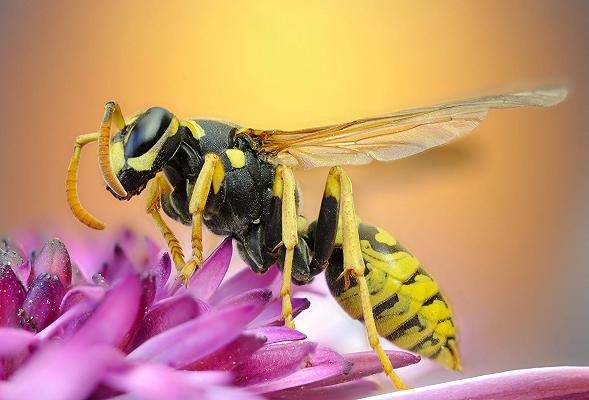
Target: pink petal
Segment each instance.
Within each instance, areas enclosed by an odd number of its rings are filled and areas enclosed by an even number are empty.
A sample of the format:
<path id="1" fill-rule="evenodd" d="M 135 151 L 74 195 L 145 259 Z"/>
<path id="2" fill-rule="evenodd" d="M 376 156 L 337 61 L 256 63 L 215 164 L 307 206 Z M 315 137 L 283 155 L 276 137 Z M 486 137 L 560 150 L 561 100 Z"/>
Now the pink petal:
<path id="1" fill-rule="evenodd" d="M 151 306 L 155 297 L 156 288 L 155 277 L 152 273 L 143 273 L 140 280 L 142 291 L 140 299 L 139 308 L 134 322 L 131 328 L 119 344 L 119 348 L 126 352 L 130 351 L 132 343 L 143 319 L 145 315 Z"/>
<path id="2" fill-rule="evenodd" d="M 221 385 L 228 383 L 230 377 L 227 373 L 215 372 L 201 372 L 197 373 L 186 371 L 177 371 L 161 365 L 153 364 L 141 364 L 124 370 L 107 374 L 106 383 L 110 386 L 125 393 L 121 398 L 155 400 L 165 399 L 170 400 L 183 400 L 187 399 L 204 400 L 255 400 L 260 398 L 239 389 Z"/>
<path id="3" fill-rule="evenodd" d="M 580 400 L 589 398 L 589 367 L 551 367 L 509 371 L 500 373 L 476 377 L 393 393 L 376 397 L 382 399 L 403 399 L 436 400 L 440 399 L 449 400 L 509 400 L 513 399 L 522 400 Z"/>
<path id="4" fill-rule="evenodd" d="M 310 354 L 316 349 L 317 344 L 312 342 L 292 342 L 265 346 L 254 354 L 248 359 L 233 369 L 236 385 L 249 385 L 262 384 L 268 381 L 281 378 L 291 374 L 300 369 L 309 358 Z"/>
<path id="5" fill-rule="evenodd" d="M 282 326 L 268 326 L 266 327 L 261 327 L 247 330 L 246 332 L 264 336 L 266 339 L 266 344 L 276 343 L 289 341 L 304 340 L 307 336 L 299 331 Z"/>
<path id="6" fill-rule="evenodd" d="M 369 351 L 343 355 L 346 360 L 353 364 L 349 373 L 345 375 L 341 375 L 308 385 L 309 388 L 313 387 L 333 385 L 355 380 L 378 373 L 382 373 L 383 369 L 379 359 L 375 352 Z M 420 362 L 420 357 L 403 351 L 386 351 L 387 354 L 394 368 L 399 368 Z"/>
<path id="7" fill-rule="evenodd" d="M 44 272 L 48 273 L 50 275 L 56 275 L 59 279 L 64 287 L 67 288 L 70 286 L 72 278 L 72 268 L 69 254 L 64 244 L 59 239 L 47 240 L 33 262 L 33 269 L 37 275 Z"/>
<path id="8" fill-rule="evenodd" d="M 90 395 L 102 377 L 108 365 L 116 355 L 107 347 L 90 348 L 71 343 L 67 344 L 49 344 L 38 351 L 19 369 L 13 375 L 3 388 L 3 395 L 11 399 L 37 399 L 42 398 L 47 399 L 74 400 L 86 398 Z"/>
<path id="9" fill-rule="evenodd" d="M 276 266 L 274 265 L 264 274 L 256 274 L 248 268 L 244 268 L 234 276 L 229 279 L 214 292 L 210 299 L 210 304 L 217 304 L 229 298 L 253 289 L 261 288 L 265 288 L 272 284 L 279 276 L 279 272 Z"/>
<path id="10" fill-rule="evenodd" d="M 115 282 L 119 279 L 129 274 L 134 272 L 134 268 L 125 251 L 119 244 L 115 245 L 112 257 L 110 261 L 106 263 L 104 263 L 100 271 L 100 275 L 106 282 L 111 284 Z"/>
<path id="11" fill-rule="evenodd" d="M 265 309 L 263 313 L 250 324 L 250 327 L 256 327 L 274 325 L 283 325 L 284 321 L 282 315 L 282 299 L 276 299 Z M 295 317 L 301 312 L 309 307 L 310 303 L 307 299 L 301 298 L 294 298 L 291 300 L 293 312 L 293 317 Z"/>
<path id="12" fill-rule="evenodd" d="M 164 297 L 166 293 L 165 289 L 165 285 L 170 277 L 171 271 L 171 259 L 168 253 L 164 253 L 157 264 L 152 271 L 156 277 L 156 285 L 157 289 L 156 296 L 156 300 L 160 299 Z"/>
<path id="13" fill-rule="evenodd" d="M 0 357 L 11 357 L 19 354 L 37 342 L 37 339 L 34 333 L 15 328 L 0 328 Z"/>
<path id="14" fill-rule="evenodd" d="M 20 244 L 14 240 L 3 236 L 0 240 L 0 265 L 6 265 L 15 268 L 20 265 L 24 263 L 26 258 L 26 254 Z"/>
<path id="15" fill-rule="evenodd" d="M 28 292 L 22 307 L 22 321 L 25 326 L 38 332 L 55 320 L 59 314 L 59 308 L 62 300 L 65 294 L 65 289 L 59 278 L 55 275 L 50 275 L 46 272 L 42 272 L 34 279 Z"/>
<path id="16" fill-rule="evenodd" d="M 306 367 L 297 370 L 293 373 L 285 377 L 256 385 L 249 386 L 248 389 L 254 393 L 269 393 L 302 386 L 306 386 L 315 382 L 322 381 L 340 375 L 349 373 L 352 367 L 351 363 L 345 360 L 342 356 L 330 349 L 320 346 L 312 356 Z"/>
<path id="17" fill-rule="evenodd" d="M 31 264 L 29 260 L 27 260 L 16 268 L 16 272 L 18 273 L 18 277 L 20 278 L 21 283 L 27 287 L 32 283 L 33 277 L 32 269 Z"/>
<path id="18" fill-rule="evenodd" d="M 84 324 L 75 335 L 75 339 L 85 343 L 107 343 L 113 345 L 118 344 L 130 330 L 136 318 L 140 304 L 141 292 L 141 285 L 138 278 L 135 274 L 129 274 L 118 282 L 112 289 L 107 292 L 104 298 L 90 318 Z"/>
<path id="19" fill-rule="evenodd" d="M 148 339 L 160 333 L 197 317 L 205 312 L 209 308 L 206 304 L 187 295 L 180 295 L 165 300 L 158 303 L 152 307 L 143 319 L 136 337 L 133 348 L 137 347 Z"/>
<path id="20" fill-rule="evenodd" d="M 240 336 L 236 339 L 222 348 L 190 365 L 185 366 L 184 369 L 191 370 L 228 370 L 243 362 L 266 343 L 266 337 L 257 334 L 245 333 Z"/>
<path id="21" fill-rule="evenodd" d="M 365 397 L 374 393 L 379 389 L 378 385 L 372 381 L 364 380 L 355 381 L 331 386 L 309 389 L 305 387 L 294 388 L 268 394 L 264 396 L 270 399 L 295 400 L 301 399 L 310 400 L 354 400 Z"/>
<path id="22" fill-rule="evenodd" d="M 259 314 L 264 305 L 254 303 L 224 308 L 209 312 L 196 319 L 187 322 L 153 337 L 145 342 L 129 354 L 129 359 L 159 362 L 178 368 L 191 364 L 205 356 L 210 354 L 228 344 L 240 335 L 243 329 L 255 316 Z"/>
<path id="23" fill-rule="evenodd" d="M 267 305 L 269 300 L 271 299 L 272 293 L 269 289 L 253 289 L 247 292 L 242 293 L 231 298 L 227 299 L 222 303 L 217 306 L 217 308 L 221 308 L 231 306 L 235 306 L 245 304 L 250 304 L 254 303 Z"/>
<path id="24" fill-rule="evenodd" d="M 67 292 L 63 299 L 61 303 L 60 310 L 62 314 L 78 303 L 90 301 L 90 302 L 97 303 L 103 298 L 106 291 L 103 287 L 97 286 L 84 285 L 73 287 Z"/>
<path id="25" fill-rule="evenodd" d="M 0 326 L 15 327 L 19 325 L 19 320 L 18 313 L 24 301 L 26 294 L 23 286 L 11 267 L 7 265 L 0 265 Z"/>
<path id="26" fill-rule="evenodd" d="M 191 280 L 187 289 L 187 292 L 199 299 L 207 301 L 212 295 L 221 283 L 228 269 L 232 254 L 232 239 L 228 236 L 213 252 L 205 261 L 201 268 L 195 274 Z"/>
<path id="27" fill-rule="evenodd" d="M 74 305 L 61 315 L 44 329 L 37 334 L 37 338 L 40 340 L 47 340 L 57 335 L 61 335 L 64 336 L 64 331 L 67 329 L 74 330 L 90 316 L 91 312 L 95 309 L 96 303 L 89 301 L 85 301 Z"/>

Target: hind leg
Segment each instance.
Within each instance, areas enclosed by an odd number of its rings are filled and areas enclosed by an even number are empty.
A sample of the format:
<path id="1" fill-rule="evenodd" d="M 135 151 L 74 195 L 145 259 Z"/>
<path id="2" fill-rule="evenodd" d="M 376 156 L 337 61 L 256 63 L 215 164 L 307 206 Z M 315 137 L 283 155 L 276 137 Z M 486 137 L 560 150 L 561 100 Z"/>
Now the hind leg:
<path id="1" fill-rule="evenodd" d="M 365 268 L 358 232 L 358 220 L 354 209 L 351 180 L 340 167 L 333 167 L 330 171 L 328 176 L 323 200 L 315 234 L 315 249 L 316 253 L 313 263 L 317 268 L 325 268 L 334 246 L 334 241 L 341 241 L 341 246 L 343 253 L 343 270 L 338 279 L 345 279 L 345 291 L 349 286 L 351 277 L 357 282 L 361 302 L 362 314 L 370 345 L 377 354 L 381 362 L 384 371 L 399 390 L 407 388 L 395 372 L 389 359 L 381 346 L 375 323 L 369 290 L 364 274 Z M 341 227 L 341 239 L 337 234 Z"/>

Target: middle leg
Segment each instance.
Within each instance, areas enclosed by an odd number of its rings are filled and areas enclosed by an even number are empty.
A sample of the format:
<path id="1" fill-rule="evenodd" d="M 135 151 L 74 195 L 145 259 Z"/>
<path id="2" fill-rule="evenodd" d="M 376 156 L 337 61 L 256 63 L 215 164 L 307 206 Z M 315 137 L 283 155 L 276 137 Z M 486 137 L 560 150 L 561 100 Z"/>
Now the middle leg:
<path id="1" fill-rule="evenodd" d="M 292 305 L 290 296 L 293 267 L 293 259 L 295 248 L 298 243 L 298 230 L 296 204 L 295 196 L 296 186 L 293 173 L 289 167 L 282 165 L 277 167 L 272 191 L 272 199 L 270 207 L 270 223 L 267 228 L 266 233 L 266 245 L 275 246 L 271 250 L 275 253 L 282 245 L 285 249 L 283 269 L 283 279 L 281 288 L 282 306 L 282 314 L 286 326 L 294 329 L 294 324 L 292 321 Z"/>

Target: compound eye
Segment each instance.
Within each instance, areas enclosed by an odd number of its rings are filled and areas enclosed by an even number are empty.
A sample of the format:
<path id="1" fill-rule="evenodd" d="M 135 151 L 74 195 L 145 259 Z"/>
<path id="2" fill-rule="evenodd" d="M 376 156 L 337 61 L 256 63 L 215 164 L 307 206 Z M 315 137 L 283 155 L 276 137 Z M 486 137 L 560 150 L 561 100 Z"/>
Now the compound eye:
<path id="1" fill-rule="evenodd" d="M 138 157 L 144 154 L 162 137 L 169 126 L 173 117 L 172 113 L 162 108 L 154 107 L 149 109 L 139 116 L 131 128 L 128 139 L 125 145 L 125 157 L 128 158 Z"/>

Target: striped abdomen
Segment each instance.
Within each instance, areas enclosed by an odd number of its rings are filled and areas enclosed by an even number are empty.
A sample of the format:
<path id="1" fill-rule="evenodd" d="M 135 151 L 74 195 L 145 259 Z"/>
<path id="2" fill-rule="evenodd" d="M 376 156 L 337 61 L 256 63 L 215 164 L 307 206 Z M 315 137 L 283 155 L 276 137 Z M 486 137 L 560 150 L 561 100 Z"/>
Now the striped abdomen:
<path id="1" fill-rule="evenodd" d="M 452 321 L 452 310 L 441 294 L 438 285 L 421 266 L 419 262 L 388 233 L 381 229 L 361 222 L 358 229 L 366 270 L 365 275 L 370 292 L 376 326 L 379 334 L 402 348 L 436 360 L 448 368 L 457 370 L 461 368 L 457 349 L 455 328 Z M 351 278 L 350 287 L 345 291 L 343 279 L 337 280 L 343 268 L 340 234 L 337 236 L 335 249 L 326 272 L 327 281 L 333 295 L 345 311 L 355 319 L 363 319 L 359 293 L 355 281 Z"/>

